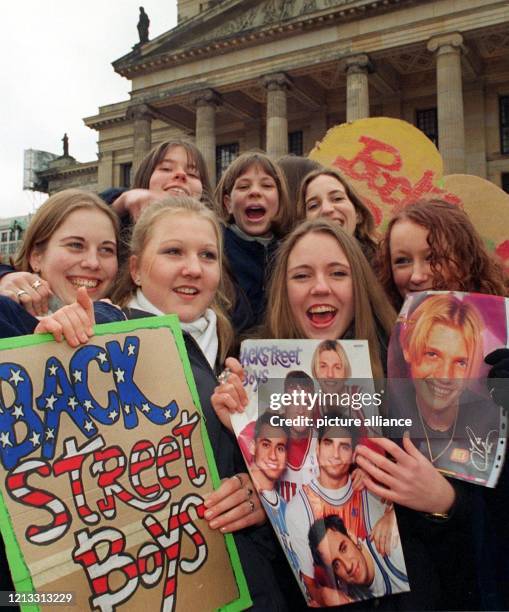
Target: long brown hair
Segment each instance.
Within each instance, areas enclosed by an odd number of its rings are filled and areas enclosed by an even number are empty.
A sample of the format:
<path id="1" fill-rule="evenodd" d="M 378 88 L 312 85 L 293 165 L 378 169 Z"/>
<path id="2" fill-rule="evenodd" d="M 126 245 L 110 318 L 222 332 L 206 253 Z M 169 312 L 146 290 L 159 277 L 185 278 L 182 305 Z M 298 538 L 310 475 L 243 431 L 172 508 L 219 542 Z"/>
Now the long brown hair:
<path id="1" fill-rule="evenodd" d="M 210 306 L 217 315 L 217 322 L 219 345 L 219 358 L 222 363 L 227 357 L 234 342 L 234 334 L 233 329 L 226 313 L 229 306 L 229 303 L 225 296 L 224 285 L 222 232 L 215 213 L 196 199 L 186 196 L 170 197 L 153 204 L 144 210 L 133 229 L 130 245 L 130 256 L 141 256 L 149 241 L 154 227 L 163 217 L 172 215 L 185 214 L 198 217 L 211 223 L 216 237 L 218 249 L 218 261 L 221 275 L 218 289 Z M 124 265 L 118 282 L 112 294 L 112 302 L 124 308 L 139 289 L 132 279 L 129 267 L 129 261 L 125 261 Z"/>
<path id="2" fill-rule="evenodd" d="M 275 267 L 270 282 L 268 292 L 268 305 L 264 333 L 267 338 L 302 338 L 302 333 L 294 318 L 288 296 L 287 281 L 287 272 L 289 256 L 297 243 L 307 234 L 325 234 L 334 238 L 345 255 L 350 265 L 353 288 L 354 312 L 354 338 L 368 340 L 374 378 L 382 378 L 384 370 L 381 356 L 379 331 L 389 337 L 397 315 L 388 302 L 357 241 L 338 226 L 323 218 L 303 222 L 293 230 L 283 242 L 278 251 Z"/>
<path id="3" fill-rule="evenodd" d="M 457 206 L 437 198 L 418 200 L 397 211 L 388 224 L 387 230 L 380 244 L 376 264 L 377 276 L 396 309 L 401 307 L 403 300 L 394 282 L 391 263 L 390 239 L 392 229 L 398 221 L 408 220 L 428 230 L 427 242 L 430 248 L 430 265 L 433 276 L 433 289 L 442 290 L 455 290 L 504 296 L 508 296 L 508 288 L 501 265 L 489 254 L 479 234 L 465 212 Z M 442 272 L 443 268 L 447 268 L 447 282 Z"/>
<path id="4" fill-rule="evenodd" d="M 30 262 L 30 257 L 34 251 L 43 252 L 47 243 L 53 234 L 67 218 L 73 212 L 80 209 L 96 209 L 102 212 L 110 221 L 114 229 L 117 246 L 119 242 L 119 223 L 117 215 L 95 193 L 77 189 L 66 189 L 51 196 L 41 205 L 30 222 L 24 236 L 22 246 L 13 260 L 13 265 L 17 271 L 33 272 Z M 52 279 L 44 279 L 50 281 Z"/>
<path id="5" fill-rule="evenodd" d="M 268 156 L 261 152 L 246 152 L 235 159 L 228 167 L 223 174 L 216 189 L 215 195 L 216 210 L 218 217 L 226 223 L 233 223 L 233 216 L 229 214 L 224 204 L 224 197 L 230 195 L 232 191 L 236 180 L 253 166 L 258 166 L 275 181 L 278 193 L 278 198 L 279 204 L 277 213 L 272 221 L 271 228 L 276 235 L 281 236 L 287 231 L 291 224 L 292 212 L 290 209 L 286 180 L 280 168 Z"/>
<path id="6" fill-rule="evenodd" d="M 346 194 L 352 203 L 356 212 L 358 220 L 354 232 L 354 236 L 359 242 L 366 257 L 371 257 L 375 255 L 377 247 L 378 237 L 374 218 L 370 210 L 340 172 L 332 168 L 325 168 L 315 170 L 306 175 L 302 181 L 300 186 L 297 204 L 297 216 L 299 221 L 306 219 L 306 194 L 309 184 L 318 177 L 322 175 L 333 177 L 343 186 Z"/>
<path id="7" fill-rule="evenodd" d="M 168 150 L 174 147 L 181 147 L 187 152 L 187 157 L 188 165 L 195 167 L 198 172 L 202 185 L 203 192 L 200 200 L 212 209 L 213 205 L 213 193 L 206 164 L 202 155 L 196 145 L 188 141 L 177 139 L 172 139 L 163 142 L 153 148 L 142 161 L 134 177 L 132 188 L 141 188 L 148 189 L 151 177 L 158 164 L 162 162 Z"/>

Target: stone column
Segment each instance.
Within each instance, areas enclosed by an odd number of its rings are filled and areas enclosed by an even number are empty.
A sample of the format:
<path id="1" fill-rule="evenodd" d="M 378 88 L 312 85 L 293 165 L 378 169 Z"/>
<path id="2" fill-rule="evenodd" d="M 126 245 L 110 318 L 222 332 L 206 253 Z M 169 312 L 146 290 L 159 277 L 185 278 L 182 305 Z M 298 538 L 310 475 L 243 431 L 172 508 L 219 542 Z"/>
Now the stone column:
<path id="1" fill-rule="evenodd" d="M 198 93 L 194 96 L 193 101 L 196 106 L 196 145 L 202 154 L 206 163 L 212 187 L 215 187 L 216 181 L 216 143 L 215 124 L 216 108 L 220 103 L 220 96 L 209 88 Z"/>
<path id="2" fill-rule="evenodd" d="M 260 120 L 254 119 L 252 120 L 246 120 L 244 123 L 244 145 L 241 152 L 250 150 L 255 149 L 262 149 L 261 128 L 261 124 Z"/>
<path id="3" fill-rule="evenodd" d="M 263 84 L 267 90 L 267 108 L 266 131 L 266 150 L 268 155 L 275 159 L 288 153 L 288 130 L 287 107 L 287 90 L 290 82 L 284 73 L 276 73 L 270 75 L 264 76 L 262 80 Z"/>
<path id="4" fill-rule="evenodd" d="M 371 63 L 367 54 L 360 54 L 346 58 L 345 65 L 345 69 L 347 76 L 347 105 L 346 118 L 347 122 L 369 117 L 369 95 L 368 74 L 372 67 Z"/>
<path id="5" fill-rule="evenodd" d="M 444 174 L 461 173 L 465 172 L 465 138 L 462 84 L 461 57 L 463 39 L 460 33 L 452 33 L 431 38 L 427 46 L 428 50 L 436 54 L 437 98 L 437 107 L 439 142 L 439 147 L 444 163 Z"/>
<path id="6" fill-rule="evenodd" d="M 134 176 L 141 162 L 151 149 L 151 125 L 153 114 L 148 104 L 139 104 L 128 109 L 127 118 L 133 120 L 133 151 L 132 172 Z"/>
<path id="7" fill-rule="evenodd" d="M 98 177 L 98 191 L 100 192 L 110 187 L 117 186 L 114 181 L 113 170 L 113 152 L 109 151 L 107 152 L 99 152 Z"/>

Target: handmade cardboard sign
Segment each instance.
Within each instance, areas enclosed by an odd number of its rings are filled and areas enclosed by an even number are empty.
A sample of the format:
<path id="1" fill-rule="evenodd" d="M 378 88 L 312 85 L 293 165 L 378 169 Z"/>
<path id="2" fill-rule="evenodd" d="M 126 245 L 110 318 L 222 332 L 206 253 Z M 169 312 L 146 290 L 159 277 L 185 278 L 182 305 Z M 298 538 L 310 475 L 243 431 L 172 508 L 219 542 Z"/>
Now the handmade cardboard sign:
<path id="1" fill-rule="evenodd" d="M 457 175 L 443 176 L 443 160 L 436 146 L 416 127 L 402 120 L 384 117 L 374 117 L 359 120 L 331 128 L 320 143 L 310 152 L 309 157 L 325 165 L 338 169 L 370 209 L 379 228 L 383 231 L 395 210 L 423 197 L 437 197 L 464 208 L 490 250 L 496 252 L 505 265 L 509 267 L 509 241 L 506 236 L 509 223 L 509 195 L 488 181 L 473 175 Z"/>
<path id="2" fill-rule="evenodd" d="M 52 341 L 49 336 L 30 336 L 0 341 L 0 526 L 16 591 L 72 594 L 73 609 L 120 609 L 185 610 L 242 609 L 251 603 L 232 537 L 209 529 L 204 517 L 203 498 L 219 480 L 177 318 L 169 316 L 130 321 L 99 326 L 88 344 L 76 349 Z M 21 603 L 47 603 L 49 598 L 21 599 Z"/>

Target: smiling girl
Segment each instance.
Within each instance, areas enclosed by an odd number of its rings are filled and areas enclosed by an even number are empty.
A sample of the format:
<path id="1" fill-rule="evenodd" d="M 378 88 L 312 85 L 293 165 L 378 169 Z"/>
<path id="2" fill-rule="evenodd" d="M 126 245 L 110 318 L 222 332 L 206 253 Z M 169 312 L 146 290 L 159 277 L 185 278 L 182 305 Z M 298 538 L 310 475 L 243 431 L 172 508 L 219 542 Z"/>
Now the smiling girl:
<path id="1" fill-rule="evenodd" d="M 297 213 L 300 220 L 306 219 L 310 220 L 324 217 L 340 225 L 345 232 L 357 239 L 366 257 L 371 258 L 376 253 L 377 237 L 373 215 L 369 209 L 337 170 L 330 168 L 325 169 L 318 169 L 308 174 L 301 183 L 297 206 Z"/>
<path id="2" fill-rule="evenodd" d="M 112 188 L 100 193 L 101 197 L 117 214 L 121 221 L 121 230 L 122 240 L 119 245 L 119 256 L 121 263 L 127 255 L 125 246 L 129 243 L 132 225 L 139 217 L 144 208 L 168 195 L 187 195 L 201 200 L 212 208 L 213 195 L 206 166 L 202 155 L 193 143 L 178 139 L 165 141 L 153 148 L 142 161 L 135 175 L 132 189 Z M 24 307 L 33 315 L 46 315 L 46 293 L 40 289 L 38 294 L 30 289 L 30 285 L 37 280 L 27 273 L 21 274 L 14 272 L 12 267 L 0 264 L 0 291 L 18 302 L 17 293 L 22 290 L 27 291 L 21 301 Z M 43 294 L 42 301 L 39 293 Z"/>
<path id="3" fill-rule="evenodd" d="M 142 161 L 134 177 L 132 189 L 122 192 L 118 190 L 112 190 L 108 195 L 114 209 L 121 217 L 128 213 L 132 221 L 136 221 L 145 207 L 166 196 L 174 196 L 187 195 L 203 201 L 210 206 L 213 198 L 207 170 L 202 154 L 193 143 L 183 140 L 176 139 L 163 142 L 154 148 L 150 152 Z"/>
<path id="4" fill-rule="evenodd" d="M 184 340 L 198 391 L 205 422 L 222 482 L 221 486 L 205 499 L 205 517 L 211 528 L 225 532 L 235 532 L 236 542 L 255 606 L 265 610 L 282 610 L 282 597 L 268 557 L 275 543 L 271 543 L 272 535 L 255 528 L 265 521 L 265 515 L 250 478 L 237 451 L 235 439 L 219 422 L 210 404 L 210 397 L 217 382 L 216 365 L 223 362 L 230 349 L 233 337 L 231 326 L 224 313 L 222 261 L 222 233 L 215 214 L 198 201 L 185 196 L 154 203 L 142 213 L 133 231 L 130 258 L 113 297 L 116 303 L 125 307 L 124 313 L 129 319 L 166 314 L 178 314 L 184 334 Z M 82 303 L 76 303 L 43 320 L 38 331 L 53 333 L 58 340 L 63 335 L 72 346 L 83 334 L 90 335 L 83 323 L 89 315 Z M 122 311 L 110 305 L 110 322 L 124 318 Z M 67 334 L 65 325 L 72 316 L 76 326 Z M 257 540 L 263 541 L 259 548 Z"/>
<path id="5" fill-rule="evenodd" d="M 408 292 L 442 289 L 475 292 L 496 295 L 507 295 L 507 286 L 500 264 L 487 251 L 480 236 L 465 212 L 457 206 L 438 199 L 417 201 L 405 207 L 392 218 L 380 247 L 377 268 L 379 278 L 394 306 L 399 310 Z"/>
<path id="6" fill-rule="evenodd" d="M 238 312 L 233 316 L 237 329 L 245 329 L 259 323 L 263 318 L 266 303 L 265 291 L 267 268 L 280 238 L 288 227 L 290 214 L 286 184 L 280 169 L 264 153 L 245 153 L 232 162 L 223 175 L 216 190 L 216 200 L 218 215 L 227 225 L 224 232 L 225 253 L 232 269 L 234 278 L 247 298 L 252 311 L 242 321 Z"/>
<path id="7" fill-rule="evenodd" d="M 117 272 L 118 222 L 116 216 L 104 202 L 92 193 L 70 188 L 53 195 L 40 207 L 28 226 L 22 246 L 14 261 L 16 272 L 9 275 L 17 278 L 16 285 L 11 289 L 2 290 L 4 298 L 1 308 L 3 315 L 18 319 L 19 325 L 10 329 L 10 335 L 16 335 L 16 331 L 23 333 L 31 333 L 38 322 L 33 315 L 47 314 L 48 310 L 56 310 L 60 305 L 73 303 L 79 288 L 84 286 L 93 301 L 108 296 Z M 2 330 L 2 336 L 9 335 L 8 330 Z"/>
<path id="8" fill-rule="evenodd" d="M 388 304 L 383 292 L 357 242 L 337 225 L 323 218 L 305 222 L 293 230 L 281 246 L 268 293 L 271 306 L 267 314 L 265 337 L 282 338 L 339 339 L 344 338 L 368 339 L 374 378 L 382 378 L 385 366 L 386 342 L 395 320 L 395 313 Z"/>

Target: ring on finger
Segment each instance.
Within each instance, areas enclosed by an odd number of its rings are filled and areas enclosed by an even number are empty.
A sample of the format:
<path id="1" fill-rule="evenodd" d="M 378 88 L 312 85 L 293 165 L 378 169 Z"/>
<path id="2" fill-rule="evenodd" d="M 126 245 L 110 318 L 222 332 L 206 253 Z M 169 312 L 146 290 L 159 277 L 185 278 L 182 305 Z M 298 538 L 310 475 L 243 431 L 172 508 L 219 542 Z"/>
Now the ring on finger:
<path id="1" fill-rule="evenodd" d="M 238 474 L 236 474 L 232 477 L 235 478 L 236 478 L 240 484 L 240 488 L 243 488 L 244 484 L 242 479 L 240 475 Z"/>
<path id="2" fill-rule="evenodd" d="M 41 286 L 42 286 L 42 282 L 40 279 L 36 279 L 31 285 L 32 288 L 36 290 Z"/>
<path id="3" fill-rule="evenodd" d="M 255 505 L 253 501 L 252 500 L 248 500 L 248 502 L 250 506 L 250 513 L 254 513 L 255 511 Z"/>
<path id="4" fill-rule="evenodd" d="M 220 384 L 223 384 L 227 382 L 229 377 L 231 373 L 231 371 L 229 368 L 225 368 L 218 377 L 218 380 Z"/>
<path id="5" fill-rule="evenodd" d="M 247 487 L 246 489 L 247 495 L 247 499 L 249 500 L 251 498 L 253 494 L 253 490 L 251 488 Z"/>
<path id="6" fill-rule="evenodd" d="M 16 292 L 16 296 L 18 299 L 23 295 L 28 295 L 28 292 L 22 289 L 21 289 Z"/>

